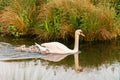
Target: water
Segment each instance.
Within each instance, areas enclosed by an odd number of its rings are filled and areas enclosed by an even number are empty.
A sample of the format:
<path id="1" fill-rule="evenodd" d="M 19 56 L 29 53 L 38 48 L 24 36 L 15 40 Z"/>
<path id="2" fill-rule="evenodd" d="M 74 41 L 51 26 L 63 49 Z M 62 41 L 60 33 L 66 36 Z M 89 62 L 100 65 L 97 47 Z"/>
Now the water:
<path id="1" fill-rule="evenodd" d="M 0 62 L 0 80 L 120 80 L 120 65 L 119 63 L 115 63 L 111 65 L 110 66 L 109 64 L 107 68 L 106 65 L 103 65 L 98 68 L 99 69 L 91 68 L 84 68 L 84 71 L 79 73 L 76 73 L 72 67 L 68 67 L 64 65 L 54 66 L 56 65 L 52 66 L 54 65 L 49 65 L 49 63 L 45 62 L 44 63 L 39 60 L 36 62 L 32 61 L 18 62 L 10 62 L 12 63 L 5 62 L 7 63 L 3 62 Z"/>
<path id="2" fill-rule="evenodd" d="M 82 53 L 73 55 L 69 55 L 63 58 L 61 61 L 55 62 L 42 59 L 34 59 L 24 60 L 6 61 L 0 61 L 0 80 L 120 80 L 120 43 L 118 40 L 117 42 L 113 41 L 112 43 L 104 43 L 86 44 L 82 44 L 80 47 L 80 51 L 81 49 Z M 12 47 L 15 46 L 21 45 L 21 43 L 16 43 L 18 42 L 13 44 L 12 42 Z M 7 53 L 9 53 L 11 49 L 8 48 L 10 48 L 8 45 L 7 50 L 6 54 Z M 84 70 L 82 72 L 78 72 L 78 69 L 81 68 Z M 4 52 L 5 51 L 0 51 L 0 54 Z M 23 43 L 25 42 L 23 39 Z M 30 44 L 32 44 L 31 42 Z"/>

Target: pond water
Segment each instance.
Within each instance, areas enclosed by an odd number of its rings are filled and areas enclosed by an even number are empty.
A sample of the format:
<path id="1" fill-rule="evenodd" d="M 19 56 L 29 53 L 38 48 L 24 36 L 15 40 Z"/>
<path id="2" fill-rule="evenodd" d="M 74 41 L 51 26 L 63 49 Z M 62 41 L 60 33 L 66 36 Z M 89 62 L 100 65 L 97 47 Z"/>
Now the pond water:
<path id="1" fill-rule="evenodd" d="M 42 59 L 35 59 L 23 60 L 5 61 L 0 61 L 0 80 L 120 80 L 120 42 L 118 41 L 114 41 L 110 43 L 96 43 L 88 44 L 88 43 L 80 45 L 80 47 L 81 53 L 79 54 L 69 55 L 60 61 L 56 62 Z M 6 42 L 12 44 L 12 46 L 17 46 L 27 43 L 25 44 L 30 45 L 34 44 L 34 41 L 18 40 L 13 39 L 15 40 L 7 39 L 9 40 L 3 39 L 1 39 L 0 42 Z M 79 67 L 83 69 L 83 71 L 81 72 L 76 71 L 76 67 L 77 69 Z M 9 45 L 7 50 L 7 53 L 11 52 L 9 50 Z M 1 54 L 3 54 L 5 52 L 1 50 L 0 53 Z"/>

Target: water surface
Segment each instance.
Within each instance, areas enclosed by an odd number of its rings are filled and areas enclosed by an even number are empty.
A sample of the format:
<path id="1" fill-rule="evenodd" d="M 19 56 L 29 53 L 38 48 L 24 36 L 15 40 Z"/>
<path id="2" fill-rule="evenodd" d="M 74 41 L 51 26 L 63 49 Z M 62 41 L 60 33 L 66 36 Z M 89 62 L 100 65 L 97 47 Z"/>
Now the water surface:
<path id="1" fill-rule="evenodd" d="M 19 60 L 11 61 L 0 61 L 0 80 L 120 80 L 120 42 L 118 41 L 114 41 L 110 43 L 104 43 L 84 44 L 80 45 L 81 54 L 76 54 L 77 57 L 78 55 L 78 58 L 74 55 L 70 55 L 66 57 L 60 61 L 56 62 L 40 59 Z M 78 65 L 84 70 L 81 72 L 76 72 L 75 67 L 78 67 Z M 22 40 L 24 41 L 20 44 L 16 42 L 15 44 L 11 43 L 13 45 L 11 46 L 16 46 L 20 45 L 26 41 Z M 8 55 L 10 51 L 9 50 L 10 47 L 8 45 L 7 50 Z M 3 54 L 4 51 L 3 52 L 1 49 L 0 54 Z M 32 41 L 29 45 L 33 43 Z M 6 42 L 5 39 L 4 41 Z"/>

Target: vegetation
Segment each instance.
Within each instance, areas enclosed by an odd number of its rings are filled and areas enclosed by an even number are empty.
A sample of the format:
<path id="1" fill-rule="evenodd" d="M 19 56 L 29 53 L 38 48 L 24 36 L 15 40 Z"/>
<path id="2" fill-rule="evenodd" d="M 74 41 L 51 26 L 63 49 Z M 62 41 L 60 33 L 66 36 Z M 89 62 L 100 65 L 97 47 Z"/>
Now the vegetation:
<path id="1" fill-rule="evenodd" d="M 82 29 L 86 36 L 84 39 L 86 41 L 106 40 L 111 40 L 116 38 L 119 37 L 120 31 L 120 1 L 118 0 L 0 0 L 0 33 L 6 35 L 12 35 L 16 37 L 24 36 L 25 35 L 29 35 L 33 36 L 34 35 L 37 39 L 44 40 L 56 40 L 58 39 L 67 40 L 70 38 L 74 38 L 74 31 L 77 29 Z"/>

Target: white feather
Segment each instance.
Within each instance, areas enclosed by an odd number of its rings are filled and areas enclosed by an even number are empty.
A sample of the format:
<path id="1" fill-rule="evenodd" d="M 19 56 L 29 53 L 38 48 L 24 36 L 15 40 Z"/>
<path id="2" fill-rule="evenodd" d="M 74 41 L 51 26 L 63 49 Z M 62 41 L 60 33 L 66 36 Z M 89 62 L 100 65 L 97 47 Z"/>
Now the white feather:
<path id="1" fill-rule="evenodd" d="M 76 30 L 75 35 L 75 45 L 73 50 L 70 49 L 63 44 L 58 42 L 53 42 L 43 43 L 40 45 L 36 43 L 35 44 L 37 47 L 38 45 L 38 49 L 39 48 L 41 53 L 46 53 L 59 54 L 70 54 L 77 53 L 78 52 L 79 44 L 79 35 L 83 35 L 83 36 L 85 35 L 81 33 L 83 32 L 80 30 Z"/>

